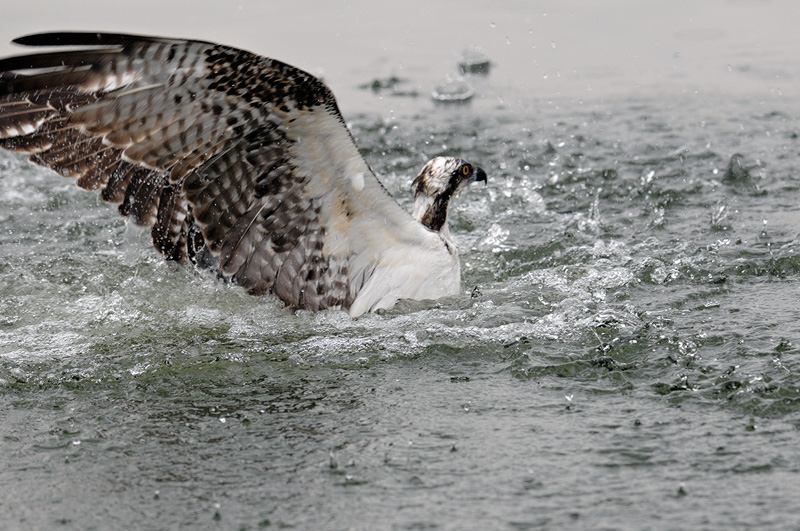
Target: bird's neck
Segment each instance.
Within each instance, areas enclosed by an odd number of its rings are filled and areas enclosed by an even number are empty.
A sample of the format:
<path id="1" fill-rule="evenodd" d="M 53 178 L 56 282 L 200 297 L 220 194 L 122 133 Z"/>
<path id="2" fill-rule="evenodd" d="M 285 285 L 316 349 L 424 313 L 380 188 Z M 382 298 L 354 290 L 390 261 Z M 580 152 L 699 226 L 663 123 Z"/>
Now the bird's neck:
<path id="1" fill-rule="evenodd" d="M 449 238 L 449 231 L 447 222 L 450 194 L 446 193 L 433 197 L 421 192 L 416 194 L 412 215 L 416 220 L 432 231 L 439 232 Z"/>

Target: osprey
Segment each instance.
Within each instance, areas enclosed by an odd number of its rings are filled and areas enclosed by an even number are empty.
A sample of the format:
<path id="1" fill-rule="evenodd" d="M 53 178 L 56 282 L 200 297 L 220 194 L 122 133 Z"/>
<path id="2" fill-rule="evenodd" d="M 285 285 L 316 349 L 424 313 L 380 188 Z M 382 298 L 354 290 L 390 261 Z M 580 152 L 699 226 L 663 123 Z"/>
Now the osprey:
<path id="1" fill-rule="evenodd" d="M 411 216 L 403 210 L 382 185 L 358 151 L 329 88 L 310 74 L 279 61 L 215 43 L 167 38 L 97 33 L 47 33 L 20 37 L 13 42 L 31 46 L 71 46 L 69 50 L 11 57 L 0 60 L 0 147 L 29 155 L 32 162 L 51 168 L 62 176 L 76 178 L 78 187 L 96 191 L 139 226 L 150 228 L 155 248 L 169 260 L 212 267 L 254 295 L 273 293 L 292 308 L 346 310 L 353 316 L 393 306 L 399 299 L 435 299 L 460 292 L 460 265 L 446 222 L 451 198 L 472 181 L 487 181 L 483 169 L 458 158 L 438 157 L 427 163 L 413 182 L 415 201 Z"/>

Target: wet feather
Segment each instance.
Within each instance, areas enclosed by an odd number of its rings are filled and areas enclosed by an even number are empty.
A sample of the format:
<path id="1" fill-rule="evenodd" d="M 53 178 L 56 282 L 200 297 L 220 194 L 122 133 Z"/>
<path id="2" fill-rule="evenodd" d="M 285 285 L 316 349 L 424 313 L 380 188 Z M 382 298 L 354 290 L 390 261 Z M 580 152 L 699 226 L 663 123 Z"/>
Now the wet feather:
<path id="1" fill-rule="evenodd" d="M 150 229 L 154 245 L 167 259 L 214 267 L 253 294 L 274 293 L 289 306 L 314 310 L 343 308 L 353 315 L 393 305 L 398 298 L 435 298 L 458 293 L 460 286 L 458 258 L 447 231 L 403 211 L 376 178 L 356 148 L 329 88 L 311 75 L 283 63 L 236 49 L 207 42 L 103 33 L 53 33 L 22 37 L 16 42 L 36 46 L 73 46 L 67 50 L 0 59 L 0 147 L 31 154 L 31 160 L 77 180 L 81 189 L 98 190 L 104 201 L 119 204 L 119 213 Z M 452 188 L 445 197 L 434 198 L 437 222 L 445 221 Z M 454 177 L 430 174 L 429 181 Z"/>

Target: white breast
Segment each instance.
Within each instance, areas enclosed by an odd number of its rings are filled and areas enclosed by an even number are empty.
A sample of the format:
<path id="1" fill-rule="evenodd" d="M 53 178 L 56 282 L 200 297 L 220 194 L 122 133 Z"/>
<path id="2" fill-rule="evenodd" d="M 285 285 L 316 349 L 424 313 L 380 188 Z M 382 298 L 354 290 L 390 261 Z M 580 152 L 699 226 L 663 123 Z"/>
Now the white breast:
<path id="1" fill-rule="evenodd" d="M 454 246 L 448 242 L 447 248 L 440 239 L 436 249 L 416 248 L 399 248 L 385 252 L 378 266 L 362 288 L 349 310 L 350 316 L 355 317 L 369 311 L 391 308 L 399 299 L 427 300 L 459 294 L 461 289 L 459 258 Z"/>

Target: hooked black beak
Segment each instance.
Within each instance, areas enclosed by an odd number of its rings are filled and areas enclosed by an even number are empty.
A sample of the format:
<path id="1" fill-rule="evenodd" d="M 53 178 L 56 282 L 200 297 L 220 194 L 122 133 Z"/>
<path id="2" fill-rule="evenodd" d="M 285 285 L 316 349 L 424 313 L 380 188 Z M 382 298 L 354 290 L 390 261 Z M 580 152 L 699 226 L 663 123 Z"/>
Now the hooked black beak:
<path id="1" fill-rule="evenodd" d="M 488 185 L 487 175 L 486 174 L 482 168 L 478 167 L 476 167 L 474 173 L 474 181 L 483 181 L 485 185 Z"/>

